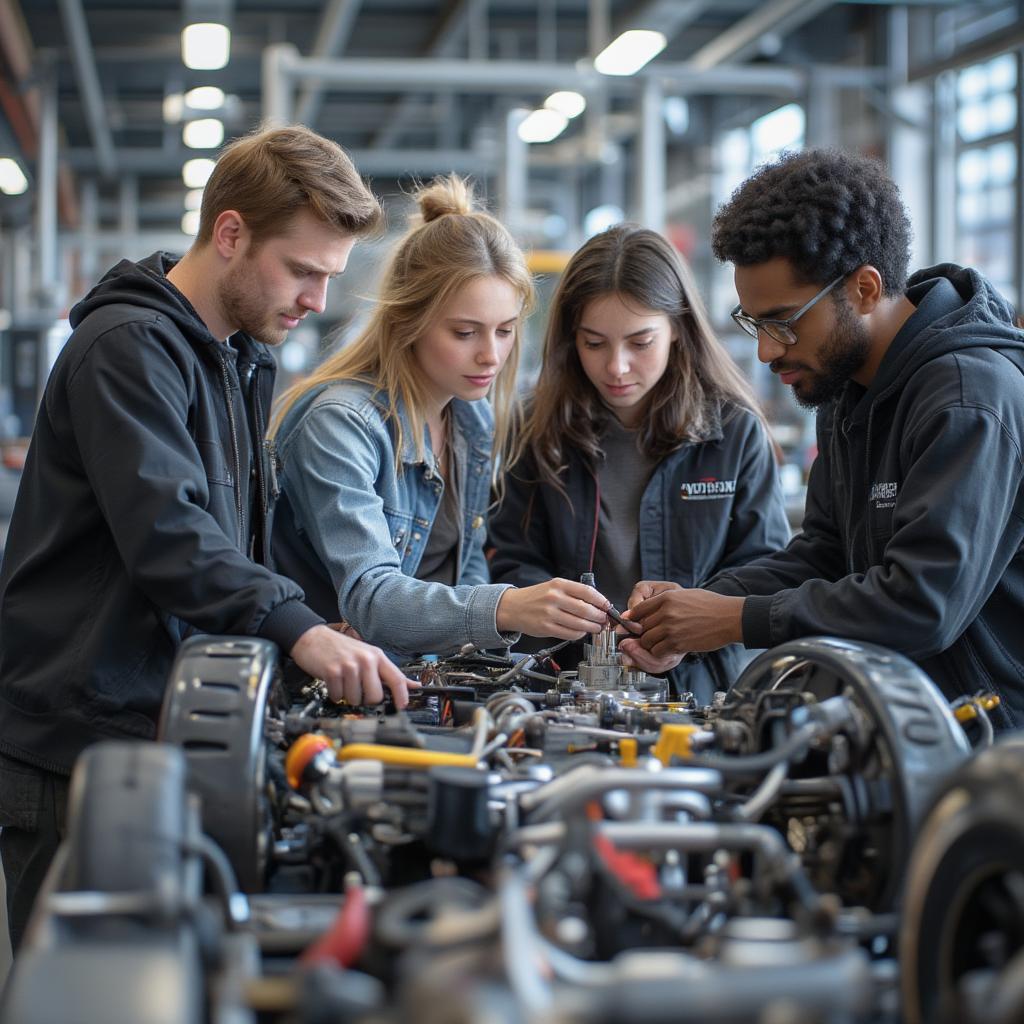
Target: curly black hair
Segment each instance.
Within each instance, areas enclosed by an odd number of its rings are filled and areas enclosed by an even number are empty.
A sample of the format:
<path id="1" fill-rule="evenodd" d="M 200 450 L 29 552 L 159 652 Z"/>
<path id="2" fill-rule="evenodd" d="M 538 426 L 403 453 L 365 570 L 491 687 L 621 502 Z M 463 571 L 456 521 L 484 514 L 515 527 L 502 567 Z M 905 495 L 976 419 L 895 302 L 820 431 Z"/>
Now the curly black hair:
<path id="1" fill-rule="evenodd" d="M 878 269 L 886 296 L 903 293 L 907 275 L 911 226 L 896 185 L 879 161 L 833 149 L 814 149 L 803 152 L 784 154 L 775 162 L 762 166 L 736 190 L 715 216 L 712 227 L 712 246 L 717 259 L 745 267 L 780 257 L 789 260 L 800 283 L 825 284 L 866 264 Z"/>

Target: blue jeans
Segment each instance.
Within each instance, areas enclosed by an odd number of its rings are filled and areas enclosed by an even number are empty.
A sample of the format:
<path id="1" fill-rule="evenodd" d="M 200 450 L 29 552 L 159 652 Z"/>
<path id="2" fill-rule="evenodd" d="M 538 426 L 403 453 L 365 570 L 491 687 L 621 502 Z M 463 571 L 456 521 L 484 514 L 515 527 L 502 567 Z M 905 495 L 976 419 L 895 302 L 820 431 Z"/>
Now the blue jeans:
<path id="1" fill-rule="evenodd" d="M 0 754 L 0 857 L 5 875 L 8 922 L 12 953 L 16 953 L 21 941 L 37 894 L 61 841 L 65 837 L 69 779 Z"/>

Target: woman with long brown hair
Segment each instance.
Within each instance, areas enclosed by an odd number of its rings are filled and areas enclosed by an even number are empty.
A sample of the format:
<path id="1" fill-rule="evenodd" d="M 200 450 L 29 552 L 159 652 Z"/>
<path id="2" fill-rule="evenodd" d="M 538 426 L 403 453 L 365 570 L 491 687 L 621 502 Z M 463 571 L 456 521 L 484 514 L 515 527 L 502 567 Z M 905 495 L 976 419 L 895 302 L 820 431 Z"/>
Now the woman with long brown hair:
<path id="1" fill-rule="evenodd" d="M 664 579 L 696 587 L 719 571 L 783 547 L 789 535 L 773 452 L 763 418 L 747 382 L 714 334 L 687 265 L 663 236 L 638 226 L 620 225 L 590 239 L 570 260 L 552 300 L 539 378 L 506 480 L 503 500 L 491 523 L 492 579 L 522 585 L 594 571 L 597 588 L 621 609 L 640 579 Z M 635 658 L 648 671 L 672 670 L 673 686 L 705 698 L 730 684 L 738 667 L 737 651 L 727 649 L 699 662 L 662 663 L 641 652 Z"/>

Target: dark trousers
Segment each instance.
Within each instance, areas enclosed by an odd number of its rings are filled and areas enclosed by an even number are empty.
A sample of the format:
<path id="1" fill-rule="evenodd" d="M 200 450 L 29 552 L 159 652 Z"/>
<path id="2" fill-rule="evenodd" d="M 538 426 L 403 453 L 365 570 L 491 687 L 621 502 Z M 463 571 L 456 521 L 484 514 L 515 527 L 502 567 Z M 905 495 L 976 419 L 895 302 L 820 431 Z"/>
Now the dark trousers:
<path id="1" fill-rule="evenodd" d="M 37 894 L 58 847 L 65 835 L 69 779 L 0 754 L 0 857 L 5 875 L 8 922 L 12 953 L 17 953 Z"/>

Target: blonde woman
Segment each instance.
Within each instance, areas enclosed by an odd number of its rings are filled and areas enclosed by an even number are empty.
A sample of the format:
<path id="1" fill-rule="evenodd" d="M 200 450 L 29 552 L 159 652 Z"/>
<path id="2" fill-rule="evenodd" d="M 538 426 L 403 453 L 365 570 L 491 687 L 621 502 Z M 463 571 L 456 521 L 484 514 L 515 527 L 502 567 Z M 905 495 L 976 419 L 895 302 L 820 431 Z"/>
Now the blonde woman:
<path id="1" fill-rule="evenodd" d="M 594 589 L 562 578 L 523 588 L 490 584 L 483 548 L 495 452 L 504 452 L 510 433 L 521 321 L 533 301 L 533 286 L 521 252 L 503 225 L 476 207 L 466 183 L 453 176 L 437 180 L 415 195 L 420 212 L 386 267 L 380 298 L 368 326 L 356 340 L 283 395 L 272 425 L 281 464 L 281 495 L 275 515 L 273 547 L 277 568 L 302 585 L 309 605 L 397 655 L 450 651 L 468 642 L 484 649 L 513 642 L 519 633 L 570 639 L 597 632 L 606 624 L 607 601 Z"/>

